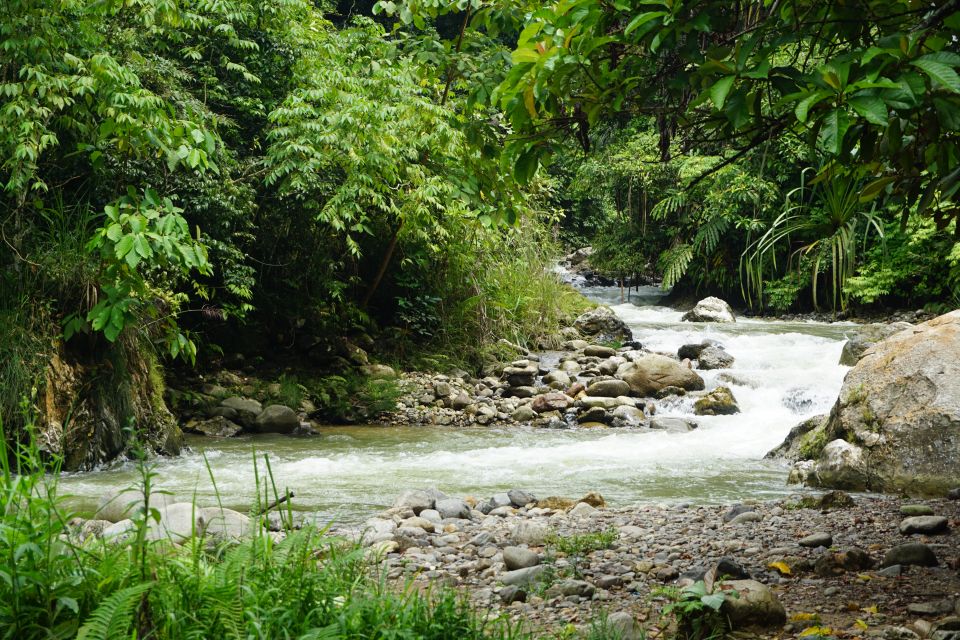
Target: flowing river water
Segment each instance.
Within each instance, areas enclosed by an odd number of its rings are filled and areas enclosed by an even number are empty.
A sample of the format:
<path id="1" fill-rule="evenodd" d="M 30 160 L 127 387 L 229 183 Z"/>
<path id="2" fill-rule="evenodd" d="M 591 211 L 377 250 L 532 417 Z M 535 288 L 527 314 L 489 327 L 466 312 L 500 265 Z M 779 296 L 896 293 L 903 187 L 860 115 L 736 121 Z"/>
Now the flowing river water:
<path id="1" fill-rule="evenodd" d="M 618 287 L 581 287 L 586 296 L 609 305 L 631 326 L 635 339 L 648 349 L 675 352 L 681 345 L 709 338 L 719 341 L 737 360 L 730 370 L 702 371 L 708 390 L 723 383 L 732 389 L 742 412 L 732 416 L 694 416 L 691 398 L 658 401 L 658 415 L 692 417 L 701 427 L 688 433 L 668 433 L 645 430 L 589 429 L 553 430 L 518 427 L 500 428 L 398 427 L 364 426 L 322 428 L 322 437 L 310 438 L 258 435 L 228 439 L 188 438 L 191 451 L 178 458 L 157 459 L 153 467 L 155 484 L 188 501 L 195 495 L 199 504 L 215 503 L 211 471 L 223 505 L 245 510 L 252 503 L 255 490 L 254 451 L 261 479 L 266 470 L 262 454 L 268 454 L 273 478 L 281 493 L 287 487 L 296 493 L 295 505 L 326 520 L 353 524 L 388 506 L 402 489 L 435 486 L 451 495 L 484 497 L 516 486 L 543 495 L 579 496 L 597 490 L 614 506 L 648 502 L 728 502 L 749 498 L 770 499 L 794 491 L 785 485 L 787 470 L 783 463 L 762 459 L 765 453 L 780 443 L 792 427 L 807 417 L 830 410 L 848 368 L 838 365 L 843 342 L 853 326 L 845 323 L 784 322 L 740 318 L 734 325 L 680 323 L 681 312 L 657 305 L 662 293 L 655 287 L 642 287 L 622 304 Z M 104 493 L 136 484 L 138 476 L 133 464 L 124 461 L 96 471 L 63 475 L 61 489 L 80 512 L 90 512 Z"/>

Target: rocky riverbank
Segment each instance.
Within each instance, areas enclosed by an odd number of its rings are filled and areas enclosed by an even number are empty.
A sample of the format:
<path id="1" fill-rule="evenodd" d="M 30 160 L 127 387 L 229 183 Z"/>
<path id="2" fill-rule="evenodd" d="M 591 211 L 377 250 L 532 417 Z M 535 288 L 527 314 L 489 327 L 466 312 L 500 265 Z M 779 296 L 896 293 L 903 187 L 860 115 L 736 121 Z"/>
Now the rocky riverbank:
<path id="1" fill-rule="evenodd" d="M 759 637 L 816 636 L 946 640 L 960 634 L 960 501 L 934 500 L 916 503 L 885 496 L 804 495 L 773 502 L 752 502 L 723 506 L 665 505 L 607 509 L 601 497 L 592 493 L 579 500 L 537 497 L 518 489 L 483 500 L 450 498 L 435 490 L 404 492 L 392 507 L 357 530 L 391 579 L 412 579 L 424 586 L 440 582 L 464 590 L 475 604 L 495 616 L 504 615 L 552 630 L 589 625 L 603 614 L 629 638 L 670 634 L 674 620 L 660 613 L 677 595 L 669 590 L 706 580 L 708 589 L 727 593 L 723 611 L 737 630 L 748 630 Z"/>
<path id="2" fill-rule="evenodd" d="M 695 421 L 656 417 L 657 402 L 674 396 L 696 395 L 697 414 L 710 415 L 736 413 L 736 399 L 726 386 L 707 392 L 698 370 L 729 368 L 735 360 L 716 340 L 678 346 L 677 352 L 652 352 L 632 340 L 631 329 L 608 308 L 602 306 L 580 316 L 566 331 L 559 349 L 525 353 L 517 360 L 488 366 L 478 377 L 461 370 L 438 375 L 416 372 L 398 374 L 387 365 L 361 364 L 356 369 L 373 387 L 390 385 L 398 391 L 394 408 L 370 418 L 371 422 L 401 425 L 494 426 L 528 424 L 539 427 L 640 428 L 682 432 L 697 428 Z M 168 395 L 186 430 L 214 437 L 227 437 L 251 432 L 308 435 L 317 433 L 320 414 L 306 387 L 267 381 L 243 371 L 221 370 L 212 376 L 193 380 L 188 388 L 171 386 Z M 692 321 L 734 321 L 732 313 L 722 300 L 720 306 L 709 306 Z"/>
<path id="3" fill-rule="evenodd" d="M 671 606 L 686 594 L 717 595 L 718 619 L 741 637 L 809 637 L 954 640 L 960 632 L 960 499 L 911 501 L 888 496 L 805 493 L 774 501 L 712 506 L 681 504 L 610 508 L 596 492 L 579 498 L 541 497 L 518 488 L 482 499 L 451 497 L 433 488 L 402 492 L 391 507 L 357 527 L 335 527 L 331 532 L 362 543 L 368 559 L 393 583 L 427 589 L 441 585 L 458 589 L 491 618 L 506 616 L 536 630 L 563 634 L 605 621 L 625 638 L 674 637 L 678 625 L 692 620 L 668 614 Z M 147 539 L 184 543 L 192 536 L 203 536 L 218 545 L 253 535 L 259 520 L 220 507 L 200 508 L 157 493 L 157 519 L 149 523 Z M 139 503 L 134 493 L 120 493 L 106 498 L 94 520 L 72 522 L 73 536 L 114 540 L 133 534 L 131 516 Z M 269 535 L 280 542 L 284 527 L 279 514 L 271 514 Z"/>

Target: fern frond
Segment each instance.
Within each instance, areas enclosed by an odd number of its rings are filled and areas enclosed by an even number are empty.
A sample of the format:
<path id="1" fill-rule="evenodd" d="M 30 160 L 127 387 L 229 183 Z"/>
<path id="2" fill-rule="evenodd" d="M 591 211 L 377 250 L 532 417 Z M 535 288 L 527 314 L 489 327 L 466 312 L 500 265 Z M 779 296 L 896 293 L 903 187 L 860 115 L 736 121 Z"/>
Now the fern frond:
<path id="1" fill-rule="evenodd" d="M 681 244 L 662 253 L 659 260 L 663 277 L 662 287 L 667 288 L 674 286 L 684 275 L 693 257 L 693 247 L 688 244 Z"/>
<path id="2" fill-rule="evenodd" d="M 686 195 L 683 191 L 673 195 L 665 197 L 652 208 L 651 213 L 651 217 L 655 220 L 662 220 L 682 209 L 686 204 Z"/>
<path id="3" fill-rule="evenodd" d="M 708 255 L 712 253 L 718 245 L 721 237 L 729 227 L 729 219 L 723 215 L 718 215 L 706 221 L 699 229 L 693 240 L 693 249 L 701 253 Z"/>
<path id="4" fill-rule="evenodd" d="M 142 595 L 152 588 L 153 582 L 139 584 L 116 591 L 102 602 L 78 631 L 77 640 L 124 640 L 129 637 L 129 629 L 133 619 L 133 615 Z"/>

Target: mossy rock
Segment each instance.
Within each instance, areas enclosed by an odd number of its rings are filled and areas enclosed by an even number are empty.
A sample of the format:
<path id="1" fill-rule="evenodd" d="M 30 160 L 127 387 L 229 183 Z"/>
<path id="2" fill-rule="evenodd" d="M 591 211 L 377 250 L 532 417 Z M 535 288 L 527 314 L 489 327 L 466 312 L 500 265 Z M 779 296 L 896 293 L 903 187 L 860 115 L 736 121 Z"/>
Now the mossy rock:
<path id="1" fill-rule="evenodd" d="M 739 413 L 740 409 L 732 392 L 728 387 L 723 386 L 718 387 L 696 401 L 694 405 L 694 413 L 697 415 L 731 415 Z"/>

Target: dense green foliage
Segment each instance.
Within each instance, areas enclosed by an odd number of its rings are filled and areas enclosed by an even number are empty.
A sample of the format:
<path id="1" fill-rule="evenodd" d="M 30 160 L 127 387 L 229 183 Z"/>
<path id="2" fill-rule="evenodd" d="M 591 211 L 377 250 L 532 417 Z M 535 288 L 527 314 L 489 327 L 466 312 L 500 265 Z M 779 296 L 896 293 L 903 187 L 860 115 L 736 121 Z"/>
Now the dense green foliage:
<path id="1" fill-rule="evenodd" d="M 0 577 L 0 637 L 21 640 L 37 638 L 78 638 L 88 640 L 115 638 L 356 638 L 529 638 L 530 634 L 500 621 L 483 621 L 458 594 L 443 590 L 424 595 L 411 586 L 388 584 L 358 546 L 315 529 L 288 530 L 280 541 L 257 521 L 249 539 L 232 541 L 197 535 L 178 545 L 147 535 L 158 512 L 146 501 L 133 517 L 134 530 L 112 541 L 85 535 L 71 521 L 57 490 L 57 476 L 45 474 L 36 449 L 20 449 L 15 456 L 0 455 L 4 462 L 0 498 L 0 554 L 4 559 Z M 151 496 L 149 468 L 141 467 L 141 495 Z M 6 460 L 14 459 L 22 473 L 14 475 Z M 251 507 L 258 514 L 265 501 Z"/>
<path id="2" fill-rule="evenodd" d="M 444 73 L 424 61 L 441 56 L 425 42 L 407 48 L 368 18 L 332 22 L 318 6 L 304 0 L 269 0 L 101 2 L 65 0 L 49 3 L 9 0 L 0 32 L 0 168 L 3 250 L 0 254 L 0 353 L 6 386 L 0 414 L 14 421 L 20 400 L 42 385 L 45 363 L 62 348 L 95 363 L 114 340 L 151 344 L 162 356 L 192 362 L 200 355 L 239 347 L 304 354 L 319 368 L 343 336 L 374 334 L 384 357 L 402 360 L 433 349 L 451 349 L 455 362 L 476 368 L 500 336 L 529 345 L 550 334 L 575 307 L 545 268 L 557 251 L 543 230 L 553 214 L 547 183 L 521 187 L 499 166 L 500 130 L 489 123 L 494 111 L 448 86 Z"/>
<path id="3" fill-rule="evenodd" d="M 916 275 L 885 261 L 882 238 L 896 222 L 902 232 L 933 220 L 939 264 L 949 263 L 958 212 L 955 196 L 960 186 L 960 77 L 956 35 L 960 26 L 960 9 L 955 3 L 889 2 L 807 2 L 680 0 L 599 3 L 585 0 L 539 4 L 408 0 L 378 4 L 401 24 L 422 28 L 425 21 L 452 15 L 463 18 L 469 44 L 509 32 L 512 67 L 504 74 L 462 76 L 464 91 L 488 96 L 510 124 L 503 157 L 520 181 L 529 180 L 541 163 L 559 180 L 568 217 L 563 224 L 572 238 L 595 243 L 597 266 L 617 276 L 647 272 L 684 291 L 713 291 L 736 297 L 755 308 L 783 310 L 796 305 L 845 309 L 849 303 L 953 304 L 958 292 L 947 279 L 921 296 L 901 296 Z M 856 279 L 862 274 L 884 274 L 887 284 L 876 289 Z M 439 37 L 451 51 L 464 32 Z M 590 154 L 586 160 L 572 149 L 571 143 Z"/>
<path id="4" fill-rule="evenodd" d="M 656 138 L 643 147 L 665 163 L 702 164 L 666 188 L 644 187 L 639 170 L 633 198 L 651 203 L 650 214 L 680 212 L 680 217 L 665 227 L 675 238 L 644 254 L 658 256 L 664 283 L 673 284 L 690 271 L 685 285 L 724 291 L 740 286 L 747 303 L 784 309 L 806 288 L 814 307 L 828 299 L 830 308 L 845 308 L 850 298 L 869 303 L 881 298 L 855 281 L 859 256 L 867 250 L 865 273 L 882 272 L 904 284 L 916 275 L 905 269 L 894 273 L 875 250 L 889 221 L 908 229 L 914 217 L 932 219 L 942 242 L 956 231 L 956 193 L 960 185 L 960 79 L 956 35 L 960 26 L 960 12 L 954 3 L 884 2 L 717 2 L 694 0 L 654 2 L 557 2 L 531 13 L 512 55 L 515 65 L 496 93 L 518 133 L 510 149 L 518 164 L 557 149 L 558 133 L 573 132 L 586 148 L 605 136 L 612 118 L 638 119 L 655 127 Z M 952 302 L 957 292 L 946 282 L 928 298 L 887 296 L 890 302 Z M 732 195 L 741 199 L 735 219 L 722 201 Z M 706 217 L 699 218 L 684 203 L 702 204 Z M 739 175 L 751 189 L 734 194 Z M 615 146 L 600 152 L 609 159 L 621 150 Z M 699 226 L 695 233 L 683 226 L 691 217 Z M 685 202 L 675 200 L 675 188 L 681 188 Z M 942 265 L 952 248 L 936 256 Z M 883 291 L 891 295 L 896 287 L 891 281 Z M 724 241 L 713 245 L 718 231 Z M 731 167 L 738 174 L 722 176 Z M 768 206 L 778 196 L 779 207 Z"/>

